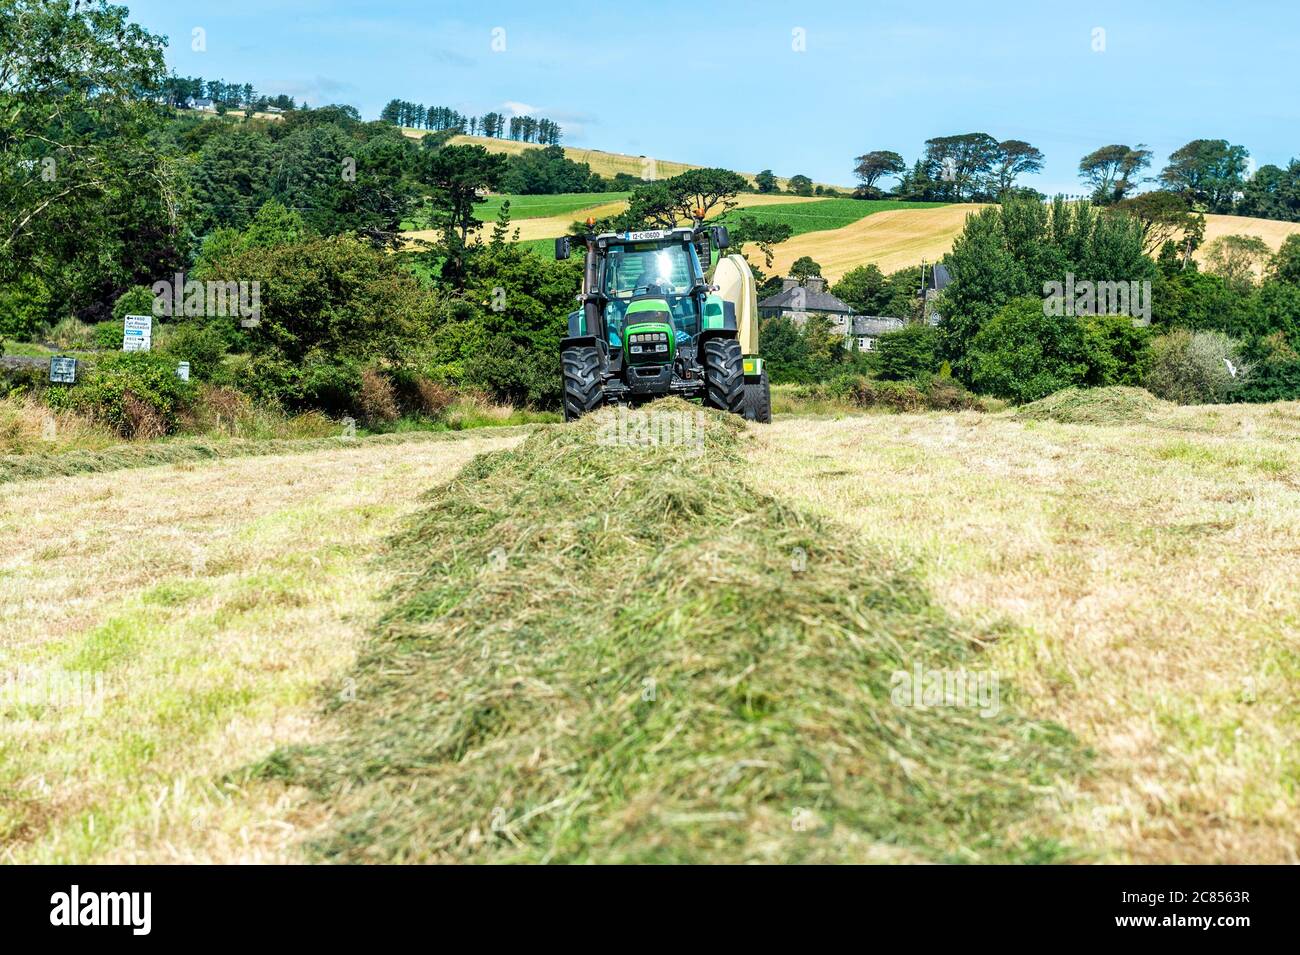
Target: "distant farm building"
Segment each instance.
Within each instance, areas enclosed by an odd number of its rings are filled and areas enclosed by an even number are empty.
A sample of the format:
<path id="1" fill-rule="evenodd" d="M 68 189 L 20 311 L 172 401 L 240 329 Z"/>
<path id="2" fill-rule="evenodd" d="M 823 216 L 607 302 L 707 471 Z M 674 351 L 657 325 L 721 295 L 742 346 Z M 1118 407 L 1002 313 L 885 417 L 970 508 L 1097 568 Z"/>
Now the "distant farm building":
<path id="1" fill-rule="evenodd" d="M 833 322 L 839 316 L 839 326 L 844 326 L 844 319 L 853 314 L 852 307 L 826 290 L 826 279 L 816 276 L 809 276 L 801 286 L 799 279 L 792 277 L 783 278 L 781 291 L 759 302 L 759 313 L 761 318 L 774 317 L 788 317 L 800 325 L 812 314 L 824 314 L 830 316 Z"/>
<path id="2" fill-rule="evenodd" d="M 859 315 L 846 303 L 826 290 L 826 279 L 814 276 L 807 278 L 803 284 L 795 277 L 783 277 L 781 291 L 759 302 L 760 318 L 787 317 L 800 327 L 814 313 L 828 316 L 833 333 L 851 338 L 860 351 L 873 351 L 880 336 L 888 332 L 898 330 L 906 324 L 903 319 L 892 317 Z"/>

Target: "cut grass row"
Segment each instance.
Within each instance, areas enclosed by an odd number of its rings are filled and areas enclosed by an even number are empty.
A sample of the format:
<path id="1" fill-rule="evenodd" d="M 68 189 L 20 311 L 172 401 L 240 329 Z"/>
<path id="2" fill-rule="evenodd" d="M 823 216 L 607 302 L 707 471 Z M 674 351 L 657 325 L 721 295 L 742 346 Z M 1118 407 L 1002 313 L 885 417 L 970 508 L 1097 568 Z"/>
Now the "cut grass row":
<path id="1" fill-rule="evenodd" d="M 862 545 L 854 534 L 749 487 L 742 451 L 748 432 L 738 420 L 669 400 L 647 411 L 692 440 L 652 443 L 619 439 L 618 412 L 610 409 L 478 460 L 438 491 L 394 543 L 388 561 L 400 586 L 341 694 L 330 688 L 329 743 L 286 748 L 259 765 L 253 776 L 309 786 L 333 821 L 313 847 L 320 858 L 343 862 L 511 861 L 600 862 L 873 861 L 1045 861 L 1070 857 L 1038 815 L 1042 799 L 1081 768 L 1081 756 L 1068 733 L 1051 724 L 1023 719 L 1006 700 L 982 716 L 971 708 L 922 708 L 890 697 L 899 672 L 981 667 L 981 648 L 994 634 L 968 628 L 937 608 L 906 566 Z"/>
<path id="2" fill-rule="evenodd" d="M 169 464 L 192 464 L 235 458 L 310 453 L 327 450 L 356 451 L 392 444 L 454 440 L 465 433 L 456 431 L 413 430 L 396 433 L 349 437 L 252 440 L 226 439 L 179 439 L 152 442 L 124 443 L 98 450 L 84 450 L 0 456 L 0 484 L 87 473 L 99 473 Z M 495 433 L 510 434 L 529 429 L 530 424 L 494 428 Z"/>

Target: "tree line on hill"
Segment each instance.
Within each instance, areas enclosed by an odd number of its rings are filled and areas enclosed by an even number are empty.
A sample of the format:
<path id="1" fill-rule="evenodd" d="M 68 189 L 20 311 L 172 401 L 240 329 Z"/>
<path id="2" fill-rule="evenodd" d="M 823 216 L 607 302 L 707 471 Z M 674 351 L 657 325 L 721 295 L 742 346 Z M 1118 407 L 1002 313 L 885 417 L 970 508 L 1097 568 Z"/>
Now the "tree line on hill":
<path id="1" fill-rule="evenodd" d="M 1177 197 L 1187 211 L 1241 215 L 1300 222 L 1300 160 L 1292 159 L 1285 168 L 1267 164 L 1249 175 L 1249 150 L 1224 140 L 1197 139 L 1174 151 L 1157 177 L 1144 177 L 1142 173 L 1151 166 L 1152 152 L 1143 145 L 1110 144 L 1094 150 L 1080 160 L 1078 170 L 1096 205 L 1108 205 L 1136 197 L 1143 183 L 1157 183 L 1160 190 Z M 986 133 L 976 132 L 926 140 L 924 154 L 909 168 L 901 154 L 891 150 L 873 150 L 855 158 L 854 174 L 860 182 L 854 194 L 862 198 L 892 198 L 921 201 L 994 202 L 1026 187 L 1016 185 L 1021 176 L 1041 171 L 1045 159 L 1041 151 L 1021 139 L 1000 141 Z M 896 184 L 887 192 L 878 185 L 886 177 L 896 177 Z"/>
<path id="2" fill-rule="evenodd" d="M 268 107 L 275 107 L 282 110 L 292 110 L 297 108 L 294 98 L 284 94 L 270 96 L 258 92 L 252 84 L 228 83 L 222 79 L 206 80 L 201 77 L 180 77 L 173 73 L 162 80 L 158 94 L 162 102 L 171 107 L 181 109 L 188 108 L 192 102 L 207 99 L 220 111 L 235 109 L 244 109 L 252 111 L 263 111 Z"/>
<path id="3" fill-rule="evenodd" d="M 467 116 L 452 108 L 443 106 L 430 106 L 394 99 L 388 102 L 380 113 L 380 120 L 399 126 L 436 131 L 451 130 L 459 134 L 480 135 L 491 138 L 506 138 L 516 141 L 546 145 L 559 145 L 563 129 L 552 120 L 524 115 L 508 116 L 492 111 L 480 116 Z"/>

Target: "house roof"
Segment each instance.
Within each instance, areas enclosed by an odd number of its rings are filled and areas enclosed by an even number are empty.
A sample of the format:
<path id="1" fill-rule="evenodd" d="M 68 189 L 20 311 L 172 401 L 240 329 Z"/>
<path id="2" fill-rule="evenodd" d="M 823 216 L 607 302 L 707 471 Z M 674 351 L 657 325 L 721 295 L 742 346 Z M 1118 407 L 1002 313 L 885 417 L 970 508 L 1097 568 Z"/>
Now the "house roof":
<path id="1" fill-rule="evenodd" d="M 760 309 L 780 309 L 813 313 L 831 313 L 848 314 L 853 311 L 850 306 L 831 293 L 802 287 L 796 287 L 779 292 L 759 302 Z"/>
<path id="2" fill-rule="evenodd" d="M 942 264 L 936 263 L 933 267 L 930 281 L 927 286 L 937 291 L 941 291 L 952 282 L 952 277 L 947 267 Z"/>

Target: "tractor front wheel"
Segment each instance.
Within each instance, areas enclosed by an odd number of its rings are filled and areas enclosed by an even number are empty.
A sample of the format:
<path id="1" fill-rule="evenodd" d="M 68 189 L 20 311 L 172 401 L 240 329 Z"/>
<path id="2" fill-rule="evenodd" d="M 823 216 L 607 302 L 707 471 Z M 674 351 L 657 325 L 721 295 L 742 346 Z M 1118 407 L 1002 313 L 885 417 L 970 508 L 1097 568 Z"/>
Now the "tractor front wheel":
<path id="1" fill-rule="evenodd" d="M 569 347 L 562 352 L 563 397 L 565 421 L 573 421 L 599 407 L 602 402 L 601 356 L 597 347 L 591 346 Z"/>
<path id="2" fill-rule="evenodd" d="M 765 369 L 757 382 L 744 384 L 744 416 L 747 420 L 762 423 L 772 423 L 770 383 Z"/>
<path id="3" fill-rule="evenodd" d="M 704 403 L 708 406 L 739 415 L 743 413 L 745 398 L 742 350 L 738 339 L 718 337 L 706 340 L 703 350 L 703 362 L 705 385 Z"/>

